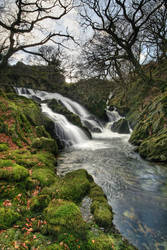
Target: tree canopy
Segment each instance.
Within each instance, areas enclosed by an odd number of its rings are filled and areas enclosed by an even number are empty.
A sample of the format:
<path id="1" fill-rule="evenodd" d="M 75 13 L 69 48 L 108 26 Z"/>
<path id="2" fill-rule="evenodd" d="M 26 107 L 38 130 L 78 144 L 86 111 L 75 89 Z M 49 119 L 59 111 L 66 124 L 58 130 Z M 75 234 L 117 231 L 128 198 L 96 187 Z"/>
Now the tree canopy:
<path id="1" fill-rule="evenodd" d="M 4 7 L 4 8 L 0 10 L 0 64 L 1 68 L 6 66 L 9 60 L 15 53 L 19 51 L 23 51 L 27 53 L 31 53 L 31 49 L 35 47 L 41 46 L 45 44 L 50 41 L 56 45 L 62 46 L 62 39 L 74 39 L 66 32 L 56 31 L 56 23 L 66 15 L 70 12 L 73 7 L 73 0 L 14 0 L 9 0 Z M 51 20 L 52 22 L 52 28 L 49 22 Z"/>

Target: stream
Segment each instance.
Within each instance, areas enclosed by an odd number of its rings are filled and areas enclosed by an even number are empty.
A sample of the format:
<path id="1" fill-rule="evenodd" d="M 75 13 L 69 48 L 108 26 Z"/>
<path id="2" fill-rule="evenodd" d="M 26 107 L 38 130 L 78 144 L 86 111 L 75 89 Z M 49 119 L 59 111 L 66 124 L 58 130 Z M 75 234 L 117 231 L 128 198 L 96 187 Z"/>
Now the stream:
<path id="1" fill-rule="evenodd" d="M 43 112 L 51 119 L 55 122 L 55 128 L 61 126 L 61 135 L 64 141 L 68 141 L 66 149 L 60 154 L 57 171 L 59 175 L 63 175 L 74 170 L 83 168 L 87 170 L 97 184 L 101 186 L 107 197 L 109 203 L 112 207 L 114 214 L 114 218 L 113 222 L 115 226 L 126 239 L 140 250 L 163 250 L 167 249 L 167 167 L 144 161 L 134 150 L 133 146 L 128 143 L 130 135 L 120 134 L 111 132 L 109 124 L 106 124 L 102 129 L 97 121 L 93 119 L 90 113 L 77 103 L 58 94 L 49 93 L 42 91 L 33 91 L 29 89 L 28 92 L 17 89 L 18 94 L 23 95 L 29 98 L 34 95 L 43 101 L 49 99 L 55 99 L 62 102 L 72 112 L 79 115 L 84 125 L 84 121 L 101 129 L 101 133 L 92 133 L 93 140 L 90 140 L 81 132 L 77 128 L 67 121 L 63 115 L 57 114 L 48 108 L 47 104 L 43 103 L 41 106 Z M 114 111 L 109 114 L 109 120 L 118 119 L 118 114 Z M 62 133 L 62 128 L 66 129 Z"/>
<path id="2" fill-rule="evenodd" d="M 58 166 L 58 174 L 64 174 L 70 171 L 82 168 L 86 169 L 93 178 L 96 183 L 102 188 L 107 197 L 109 203 L 112 207 L 114 214 L 114 219 L 113 223 L 120 232 L 126 239 L 140 250 L 149 249 L 149 250 L 160 249 L 167 249 L 167 169 L 164 167 L 149 163 L 141 159 L 138 154 L 134 153 L 133 148 L 128 142 L 129 136 L 106 131 L 102 134 L 93 134 L 94 139 L 86 143 L 75 146 L 63 153 L 61 155 Z"/>

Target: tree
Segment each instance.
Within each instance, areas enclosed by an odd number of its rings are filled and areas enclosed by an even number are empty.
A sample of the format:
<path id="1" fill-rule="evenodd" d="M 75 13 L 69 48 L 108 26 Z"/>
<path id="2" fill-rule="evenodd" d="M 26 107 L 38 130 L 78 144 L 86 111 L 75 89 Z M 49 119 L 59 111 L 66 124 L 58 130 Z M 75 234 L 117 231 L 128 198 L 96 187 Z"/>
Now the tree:
<path id="1" fill-rule="evenodd" d="M 150 56 L 155 59 L 158 60 L 161 58 L 167 58 L 167 8 L 164 6 L 163 6 L 157 10 L 157 12 L 153 14 L 149 20 L 146 25 L 146 38 L 145 40 L 146 46 L 148 49 Z"/>
<path id="2" fill-rule="evenodd" d="M 163 7 L 163 1 L 147 0 L 104 0 L 81 0 L 83 6 L 81 14 L 82 20 L 82 25 L 86 27 L 91 27 L 95 31 L 99 33 L 103 32 L 103 33 L 108 35 L 111 45 L 114 49 L 111 59 L 113 61 L 112 66 L 115 62 L 115 68 L 120 60 L 128 60 L 133 66 L 135 70 L 140 76 L 142 79 L 146 80 L 147 78 L 141 66 L 140 62 L 141 46 L 139 46 L 144 38 L 144 32 L 146 28 L 146 24 L 150 19 L 159 9 Z M 104 39 L 105 41 L 106 35 Z"/>
<path id="3" fill-rule="evenodd" d="M 48 31 L 48 27 L 44 24 L 51 19 L 53 22 L 53 26 L 55 25 L 54 21 L 58 21 L 64 17 L 73 7 L 73 0 L 15 0 L 11 0 L 0 13 L 0 51 L 1 58 L 0 63 L 0 68 L 3 69 L 7 66 L 9 60 L 17 51 L 22 51 L 29 53 L 33 52 L 29 49 L 43 45 L 50 41 L 55 44 L 61 45 L 62 41 L 61 39 L 68 38 L 74 39 L 67 33 L 69 32 L 64 33 L 52 31 Z"/>

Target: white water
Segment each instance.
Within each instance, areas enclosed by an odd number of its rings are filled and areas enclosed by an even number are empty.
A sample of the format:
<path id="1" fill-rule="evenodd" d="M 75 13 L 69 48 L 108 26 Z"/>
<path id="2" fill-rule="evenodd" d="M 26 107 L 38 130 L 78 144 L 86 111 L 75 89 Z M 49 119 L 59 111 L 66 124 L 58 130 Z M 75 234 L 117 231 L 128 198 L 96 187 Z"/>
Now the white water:
<path id="1" fill-rule="evenodd" d="M 55 132 L 59 137 L 59 139 L 65 144 L 63 145 L 69 146 L 77 144 L 86 142 L 88 139 L 88 138 L 84 132 L 78 127 L 74 125 L 67 120 L 65 116 L 57 113 L 55 113 L 47 106 L 48 105 L 43 103 L 42 105 L 41 103 L 42 111 L 42 112 L 46 114 L 55 124 Z"/>
<path id="2" fill-rule="evenodd" d="M 55 99 L 61 104 L 66 107 L 69 111 L 79 116 L 83 125 L 92 131 L 95 130 L 101 131 L 104 129 L 103 128 L 100 122 L 89 112 L 82 106 L 78 103 L 72 100 L 57 93 L 51 93 L 44 91 L 38 91 L 40 90 L 35 91 L 31 89 L 27 88 L 16 88 L 16 93 L 17 91 L 18 95 L 24 96 L 28 98 L 33 98 L 33 97 L 37 98 L 41 101 Z M 48 106 L 46 103 L 41 103 L 42 111 L 43 112 L 54 122 L 55 126 L 55 132 L 56 134 L 66 147 L 73 145 L 74 146 L 84 143 L 89 140 L 88 137 L 82 129 L 76 126 L 69 122 L 65 116 L 61 114 L 53 112 Z"/>

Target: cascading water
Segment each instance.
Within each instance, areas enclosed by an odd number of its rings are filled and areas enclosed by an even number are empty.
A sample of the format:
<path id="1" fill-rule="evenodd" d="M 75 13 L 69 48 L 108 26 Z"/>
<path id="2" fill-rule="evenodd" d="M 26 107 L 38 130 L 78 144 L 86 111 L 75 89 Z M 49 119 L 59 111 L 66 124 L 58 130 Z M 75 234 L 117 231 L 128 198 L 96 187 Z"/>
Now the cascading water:
<path id="1" fill-rule="evenodd" d="M 24 96 L 28 98 L 34 98 L 35 100 L 42 101 L 53 99 L 55 99 L 61 104 L 66 107 L 69 111 L 79 116 L 83 125 L 92 131 L 102 131 L 102 126 L 100 122 L 90 113 L 82 106 L 78 103 L 72 100 L 57 93 L 51 93 L 44 91 L 34 90 L 26 88 L 15 88 L 16 91 L 18 95 L 20 95 Z M 88 140 L 88 136 L 79 127 L 75 126 L 68 121 L 64 115 L 53 112 L 47 105 L 46 102 L 45 104 L 41 104 L 42 110 L 55 124 L 55 132 L 56 134 L 63 143 L 64 145 L 69 146 L 78 144 L 82 144 L 84 142 Z"/>
<path id="2" fill-rule="evenodd" d="M 77 144 L 82 143 L 88 140 L 88 138 L 86 135 L 79 127 L 75 126 L 67 120 L 65 116 L 60 114 L 55 113 L 47 106 L 48 105 L 43 103 L 42 105 L 41 103 L 42 110 L 53 122 L 54 120 L 55 126 L 55 132 L 59 138 L 61 142 L 63 142 L 64 145 L 69 146 Z"/>
<path id="3" fill-rule="evenodd" d="M 73 142 L 77 147 L 64 151 L 60 157 L 61 161 L 57 168 L 58 174 L 63 175 L 71 171 L 82 168 L 86 169 L 92 176 L 97 184 L 102 187 L 114 212 L 114 224 L 124 237 L 141 250 L 167 250 L 167 244 L 167 169 L 163 166 L 152 164 L 142 160 L 138 154 L 134 153 L 132 145 L 128 144 L 129 135 L 114 133 L 107 127 L 102 129 L 102 133 L 92 133 L 93 140 L 88 140 L 80 130 L 68 122 L 64 116 L 55 113 L 50 110 L 45 103 L 42 103 L 42 110 L 58 125 L 59 133 L 70 145 L 72 134 L 78 138 L 73 138 Z M 17 89 L 18 93 L 28 97 L 35 97 L 44 100 L 53 98 L 60 101 L 72 112 L 77 113 L 82 119 L 90 116 L 90 113 L 81 106 L 73 101 L 58 94 L 53 94 L 42 91 L 25 90 Z M 120 117 L 116 110 L 112 111 L 108 111 L 109 124 L 120 119 Z M 95 125 L 101 127 L 95 120 Z"/>

